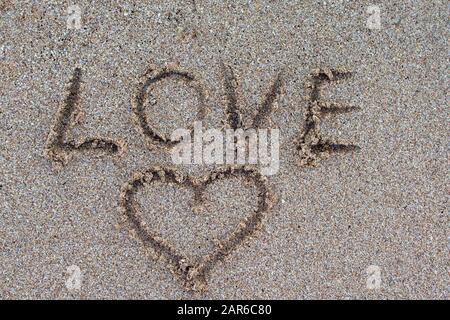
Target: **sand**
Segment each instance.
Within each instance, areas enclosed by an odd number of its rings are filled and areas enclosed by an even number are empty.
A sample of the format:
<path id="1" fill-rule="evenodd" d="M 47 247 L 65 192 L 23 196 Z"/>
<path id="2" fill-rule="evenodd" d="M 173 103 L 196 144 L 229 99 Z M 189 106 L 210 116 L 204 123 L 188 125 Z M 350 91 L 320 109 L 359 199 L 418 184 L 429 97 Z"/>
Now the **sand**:
<path id="1" fill-rule="evenodd" d="M 0 141 L 0 298 L 5 299 L 257 299 L 448 299 L 447 124 L 448 9 L 445 1 L 252 1 L 209 2 L 193 1 L 111 2 L 76 2 L 81 9 L 81 29 L 67 29 L 67 7 L 73 3 L 56 1 L 46 4 L 4 1 L 0 5 Z M 173 165 L 167 149 L 167 136 L 176 128 L 189 128 L 200 116 L 209 128 L 235 127 L 246 124 L 281 129 L 280 170 L 265 181 L 272 196 L 259 221 L 251 219 L 262 193 L 243 174 L 202 187 L 203 205 L 193 210 L 195 188 L 181 188 L 178 183 L 144 182 L 132 200 L 151 233 L 184 257 L 173 261 L 140 238 L 125 212 L 124 190 L 136 174 L 154 167 L 172 167 L 180 176 L 199 181 L 219 168 L 215 165 Z M 142 108 L 139 112 L 139 91 L 150 74 L 167 70 L 185 72 L 185 80 L 161 79 L 151 93 L 144 89 Z M 223 253 L 205 273 L 186 261 L 205 260 L 215 250 Z M 367 28 L 368 6 L 379 5 L 381 20 L 380 29 Z M 331 79 L 335 70 L 346 70 L 352 75 L 339 80 Z M 151 131 L 144 131 L 138 114 L 147 114 Z M 231 246 L 233 236 L 245 229 L 246 238 Z M 347 112 L 335 113 L 320 108 L 348 107 Z M 321 83 L 320 90 L 312 88 L 315 76 Z M 79 83 L 71 82 L 79 70 Z M 194 94 L 201 89 L 204 96 Z"/>

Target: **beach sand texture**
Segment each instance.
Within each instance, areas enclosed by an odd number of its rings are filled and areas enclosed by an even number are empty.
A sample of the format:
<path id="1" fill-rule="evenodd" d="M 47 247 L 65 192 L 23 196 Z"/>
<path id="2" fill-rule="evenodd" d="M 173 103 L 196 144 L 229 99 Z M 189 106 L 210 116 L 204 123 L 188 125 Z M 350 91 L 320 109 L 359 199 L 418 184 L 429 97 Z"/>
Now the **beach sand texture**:
<path id="1" fill-rule="evenodd" d="M 448 98 L 448 9 L 446 1 L 191 1 L 114 1 L 76 1 L 81 11 L 80 29 L 76 24 L 77 9 L 68 12 L 69 2 L 1 1 L 0 9 L 0 298 L 79 299 L 97 298 L 118 299 L 331 299 L 448 299 Z M 178 128 L 189 128 L 199 118 L 210 129 L 238 122 L 231 109 L 237 105 L 244 123 L 251 123 L 254 112 L 270 97 L 273 84 L 278 83 L 265 117 L 253 122 L 261 128 L 280 128 L 280 167 L 278 173 L 263 178 L 257 171 L 221 170 L 218 165 L 174 165 L 164 142 L 154 142 Z M 302 153 L 313 150 L 298 148 L 308 119 L 321 120 L 308 139 L 320 137 L 359 147 L 345 152 L 332 152 L 329 157 L 317 157 L 314 163 L 302 159 Z M 310 107 L 324 101 L 356 108 L 341 114 L 327 114 Z M 185 72 L 162 80 L 138 94 L 146 80 L 159 72 Z M 153 139 L 141 128 L 139 114 L 147 116 Z M 336 69 L 352 73 L 338 81 L 328 81 Z M 132 226 L 136 211 L 147 226 L 145 231 Z M 142 240 L 152 231 L 165 245 L 155 252 L 155 237 Z M 309 84 L 323 77 L 315 97 Z M 190 185 L 211 177 L 212 172 L 219 173 L 214 181 Z M 200 194 L 204 205 L 193 208 Z M 380 282 L 370 282 L 379 270 Z M 204 259 L 204 266 L 187 263 Z M 380 25 L 375 25 L 379 8 Z"/>

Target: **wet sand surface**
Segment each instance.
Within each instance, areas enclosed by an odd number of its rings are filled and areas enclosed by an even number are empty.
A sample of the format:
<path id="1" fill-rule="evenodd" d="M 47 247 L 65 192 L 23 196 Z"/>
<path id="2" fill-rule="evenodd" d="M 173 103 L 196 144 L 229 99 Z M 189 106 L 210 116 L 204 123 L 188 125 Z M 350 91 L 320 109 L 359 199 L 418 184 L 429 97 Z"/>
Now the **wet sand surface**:
<path id="1" fill-rule="evenodd" d="M 81 12 L 81 29 L 68 29 L 68 2 L 58 1 L 43 5 L 5 1 L 0 5 L 0 273 L 0 298 L 63 299 L 145 299 L 368 299 L 448 299 L 448 158 L 447 4 L 443 1 L 377 1 L 381 19 L 380 29 L 368 28 L 368 19 L 374 19 L 370 1 L 231 1 L 224 3 L 197 1 L 110 2 L 77 2 Z M 176 128 L 190 128 L 200 117 L 209 129 L 239 124 L 232 108 L 237 105 L 243 123 L 251 123 L 254 114 L 275 90 L 266 115 L 252 124 L 262 128 L 280 128 L 280 171 L 260 181 L 256 174 L 234 172 L 196 187 L 135 176 L 153 167 L 170 167 L 189 181 L 199 181 L 219 170 L 217 165 L 174 165 L 163 140 Z M 321 100 L 358 108 L 339 115 L 320 111 Z M 359 147 L 336 153 L 326 144 L 312 148 L 310 142 L 319 138 Z M 175 70 L 187 74 L 164 78 L 143 91 L 139 102 L 139 91 L 151 75 Z M 130 203 L 147 226 L 141 235 L 125 211 Z M 209 260 L 213 260 L 205 272 L 186 261 Z M 347 70 L 352 76 L 332 81 L 333 70 Z M 165 244 L 160 249 L 141 239 L 144 234 Z M 143 130 L 138 113 L 146 115 L 150 131 Z M 195 209 L 195 191 L 201 190 L 202 205 Z M 305 135 L 308 120 L 314 119 L 314 129 Z M 311 86 L 316 78 L 322 82 L 316 94 Z M 79 269 L 81 275 L 79 288 L 73 283 Z M 307 151 L 318 157 L 302 161 Z M 180 254 L 179 259 L 167 253 L 169 249 Z M 271 88 L 280 76 L 279 88 Z M 370 282 L 379 274 L 381 282 Z"/>

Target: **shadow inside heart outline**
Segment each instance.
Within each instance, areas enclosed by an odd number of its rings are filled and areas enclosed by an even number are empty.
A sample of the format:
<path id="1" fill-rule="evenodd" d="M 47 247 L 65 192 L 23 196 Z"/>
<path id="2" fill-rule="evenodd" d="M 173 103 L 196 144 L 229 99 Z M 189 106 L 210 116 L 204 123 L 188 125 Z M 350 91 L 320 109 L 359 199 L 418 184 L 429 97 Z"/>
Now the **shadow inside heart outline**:
<path id="1" fill-rule="evenodd" d="M 182 279 L 187 289 L 201 292 L 207 290 L 207 282 L 206 278 L 216 264 L 223 259 L 253 235 L 261 228 L 263 219 L 269 211 L 273 202 L 273 198 L 267 184 L 267 179 L 254 168 L 229 166 L 224 168 L 216 169 L 200 179 L 196 179 L 189 176 L 185 176 L 174 169 L 168 168 L 153 167 L 143 172 L 133 174 L 132 178 L 123 186 L 120 198 L 120 203 L 125 217 L 133 231 L 146 248 L 151 248 L 155 258 L 162 257 L 171 268 L 173 272 Z M 159 181 L 183 186 L 194 190 L 194 204 L 201 204 L 204 189 L 216 180 L 225 179 L 238 176 L 243 176 L 253 181 L 255 186 L 258 190 L 258 203 L 256 211 L 242 219 L 232 233 L 223 240 L 216 243 L 213 251 L 198 261 L 189 261 L 186 255 L 178 252 L 146 224 L 136 205 L 135 195 L 139 189 L 148 185 L 153 181 Z"/>

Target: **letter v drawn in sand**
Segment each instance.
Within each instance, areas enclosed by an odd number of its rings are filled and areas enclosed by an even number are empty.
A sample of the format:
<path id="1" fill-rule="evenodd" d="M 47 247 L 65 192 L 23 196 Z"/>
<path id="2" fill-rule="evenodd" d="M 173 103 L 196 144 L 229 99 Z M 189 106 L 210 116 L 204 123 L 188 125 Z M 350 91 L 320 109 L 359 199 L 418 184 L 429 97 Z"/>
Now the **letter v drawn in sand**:
<path id="1" fill-rule="evenodd" d="M 247 125 L 244 124 L 244 120 L 240 110 L 240 106 L 243 102 L 239 83 L 234 73 L 233 69 L 229 66 L 221 63 L 221 67 L 224 80 L 223 85 L 226 97 L 225 120 L 225 125 L 233 130 L 250 128 L 257 129 L 261 128 L 270 117 L 271 113 L 276 110 L 276 98 L 282 93 L 283 85 L 283 71 L 277 73 L 275 78 L 263 98 L 252 118 Z"/>
<path id="2" fill-rule="evenodd" d="M 46 153 L 53 162 L 63 165 L 69 161 L 71 152 L 76 151 L 97 150 L 101 150 L 111 154 L 119 154 L 123 152 L 125 148 L 125 143 L 121 141 L 115 141 L 111 139 L 97 137 L 93 138 L 84 138 L 79 141 L 71 140 L 66 140 L 67 133 L 70 127 L 79 122 L 82 113 L 79 106 L 80 100 L 80 89 L 82 72 L 80 68 L 75 68 L 68 91 L 68 94 L 63 105 L 59 111 L 54 125 L 49 134 L 46 146 Z"/>
<path id="3" fill-rule="evenodd" d="M 214 170 L 202 178 L 196 179 L 189 176 L 185 176 L 173 169 L 153 167 L 143 172 L 135 174 L 130 181 L 123 186 L 120 199 L 120 203 L 127 221 L 136 236 L 145 246 L 151 250 L 155 259 L 162 258 L 176 275 L 183 281 L 187 289 L 202 292 L 207 289 L 207 278 L 214 266 L 255 234 L 261 228 L 263 220 L 271 208 L 273 199 L 265 178 L 256 170 L 244 167 L 230 167 Z M 135 196 L 139 189 L 150 186 L 152 182 L 159 181 L 194 189 L 194 205 L 202 205 L 202 195 L 206 187 L 218 180 L 237 176 L 244 177 L 258 189 L 258 202 L 256 210 L 243 219 L 225 239 L 216 243 L 212 252 L 196 261 L 190 261 L 185 254 L 177 251 L 164 239 L 158 236 L 158 231 L 147 225 L 137 207 Z"/>

